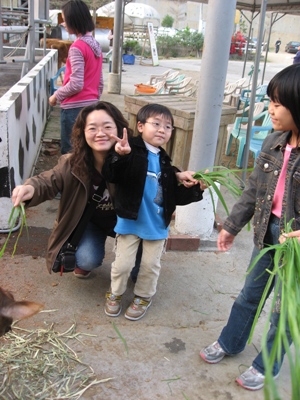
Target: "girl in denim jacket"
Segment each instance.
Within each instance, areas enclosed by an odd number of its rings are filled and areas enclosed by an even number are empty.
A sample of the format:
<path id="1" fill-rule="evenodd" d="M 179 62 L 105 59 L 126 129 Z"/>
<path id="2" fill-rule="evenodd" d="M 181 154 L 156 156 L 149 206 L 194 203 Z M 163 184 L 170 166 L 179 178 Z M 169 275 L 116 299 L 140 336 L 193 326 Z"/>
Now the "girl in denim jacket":
<path id="1" fill-rule="evenodd" d="M 254 248 L 250 264 L 264 246 L 276 244 L 283 239 L 280 233 L 284 228 L 284 222 L 293 219 L 293 232 L 287 235 L 300 237 L 300 78 L 300 64 L 294 64 L 284 69 L 274 76 L 268 86 L 267 93 L 270 98 L 269 111 L 275 132 L 268 135 L 262 146 L 261 152 L 257 159 L 256 166 L 249 179 L 248 187 L 244 191 L 241 197 L 234 206 L 230 215 L 225 222 L 218 238 L 218 248 L 222 251 L 228 251 L 232 246 L 235 237 L 238 233 L 253 217 L 254 233 Z M 223 329 L 217 341 L 200 351 L 200 355 L 203 360 L 211 364 L 217 363 L 227 356 L 232 356 L 243 351 L 246 345 L 257 309 L 270 275 L 264 271 L 274 269 L 274 252 L 269 251 L 257 262 L 255 266 L 247 276 L 243 288 L 233 305 L 227 324 Z M 237 383 L 246 389 L 253 390 L 261 389 L 264 385 L 265 371 L 261 351 L 247 370 L 236 379 Z M 278 324 L 279 314 L 277 310 L 273 310 L 267 341 L 268 350 L 272 348 Z M 273 374 L 277 378 L 284 356 L 284 349 L 282 349 L 281 358 L 274 363 Z M 290 335 L 287 331 L 288 338 L 291 344 Z M 274 286 L 274 281 L 269 294 Z"/>

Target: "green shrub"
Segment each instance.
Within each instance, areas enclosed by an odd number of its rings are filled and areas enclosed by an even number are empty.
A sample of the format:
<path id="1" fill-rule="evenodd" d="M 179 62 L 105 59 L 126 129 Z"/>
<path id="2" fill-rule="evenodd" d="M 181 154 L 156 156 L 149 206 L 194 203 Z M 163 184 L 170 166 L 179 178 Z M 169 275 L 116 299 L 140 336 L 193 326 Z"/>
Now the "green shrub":
<path id="1" fill-rule="evenodd" d="M 191 32 L 188 27 L 182 31 L 178 31 L 175 36 L 171 37 L 166 35 L 157 37 L 156 42 L 158 52 L 159 56 L 164 57 L 190 56 L 199 57 L 203 48 L 204 37 L 202 33 L 196 32 Z"/>
<path id="2" fill-rule="evenodd" d="M 126 54 L 140 54 L 141 52 L 141 47 L 138 41 L 134 39 L 127 39 L 123 44 L 123 52 Z"/>
<path id="3" fill-rule="evenodd" d="M 167 27 L 171 28 L 172 27 L 174 22 L 174 18 L 171 16 L 170 15 L 166 15 L 163 19 L 161 25 L 163 27 Z"/>

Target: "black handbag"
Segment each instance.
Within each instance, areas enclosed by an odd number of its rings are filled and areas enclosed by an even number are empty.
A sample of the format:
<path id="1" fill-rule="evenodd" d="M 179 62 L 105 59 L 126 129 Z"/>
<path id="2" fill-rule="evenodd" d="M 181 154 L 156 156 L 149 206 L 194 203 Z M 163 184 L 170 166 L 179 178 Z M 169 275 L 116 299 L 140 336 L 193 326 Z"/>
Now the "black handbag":
<path id="1" fill-rule="evenodd" d="M 101 201 L 102 197 L 97 194 L 98 190 L 100 190 L 100 186 L 93 195 L 91 201 L 87 205 L 81 218 L 77 226 L 67 241 L 63 245 L 57 256 L 55 261 L 52 267 L 52 271 L 61 275 L 65 272 L 71 272 L 75 270 L 76 264 L 76 259 L 75 255 L 79 241 L 95 209 L 97 204 Z"/>

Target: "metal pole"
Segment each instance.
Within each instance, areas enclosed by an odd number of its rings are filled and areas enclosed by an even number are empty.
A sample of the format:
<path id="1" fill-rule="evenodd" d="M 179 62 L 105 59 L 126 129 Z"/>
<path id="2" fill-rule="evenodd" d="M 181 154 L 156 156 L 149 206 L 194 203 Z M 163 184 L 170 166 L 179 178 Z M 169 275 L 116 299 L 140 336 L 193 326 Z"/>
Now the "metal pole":
<path id="1" fill-rule="evenodd" d="M 0 62 L 3 62 L 4 61 L 3 54 L 3 36 L 0 32 Z M 2 19 L 2 8 L 0 5 L 0 26 L 4 25 L 3 24 Z"/>
<path id="2" fill-rule="evenodd" d="M 249 42 L 250 38 L 252 38 L 251 34 L 253 21 L 253 13 L 254 15 L 253 11 L 252 14 L 249 28 L 248 33 L 248 38 L 246 46 L 245 58 L 243 66 L 242 77 L 243 78 L 245 74 L 245 71 L 247 62 L 249 46 Z"/>
<path id="3" fill-rule="evenodd" d="M 259 67 L 261 52 L 262 39 L 266 12 L 267 0 L 262 0 L 260 16 L 259 32 L 258 33 L 256 54 L 255 61 L 254 70 L 252 80 L 252 85 L 250 101 L 249 110 L 248 123 L 247 128 L 246 141 L 244 150 L 243 165 L 242 179 L 245 183 L 246 177 L 246 173 L 245 168 L 246 170 L 248 166 L 249 156 L 249 151 L 251 134 L 251 130 L 253 119 L 253 115 L 256 96 L 255 97 L 258 78 Z"/>
<path id="4" fill-rule="evenodd" d="M 29 7 L 29 29 L 28 40 L 27 45 L 29 49 L 29 57 L 30 63 L 34 63 L 35 61 L 35 33 L 34 14 L 34 0 L 30 0 Z"/>
<path id="5" fill-rule="evenodd" d="M 270 40 L 272 28 L 273 22 L 273 13 L 271 13 L 271 18 L 269 30 L 267 44 L 267 46 L 265 55 L 264 66 L 261 80 L 261 84 L 263 84 L 265 74 L 267 59 L 268 54 L 269 50 Z"/>

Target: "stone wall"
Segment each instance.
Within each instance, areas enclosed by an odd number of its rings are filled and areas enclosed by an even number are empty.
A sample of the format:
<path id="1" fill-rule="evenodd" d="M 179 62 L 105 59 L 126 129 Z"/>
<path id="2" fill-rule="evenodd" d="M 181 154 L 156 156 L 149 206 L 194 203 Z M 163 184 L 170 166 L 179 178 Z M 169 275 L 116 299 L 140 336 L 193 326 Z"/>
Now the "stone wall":
<path id="1" fill-rule="evenodd" d="M 11 197 L 11 193 L 15 186 L 21 184 L 31 175 L 40 147 L 42 136 L 47 120 L 49 113 L 48 99 L 49 95 L 49 83 L 50 77 L 54 76 L 57 70 L 57 50 L 50 50 L 28 73 L 5 93 L 0 99 L 0 230 L 5 230 L 9 229 L 8 220 L 12 208 Z"/>

